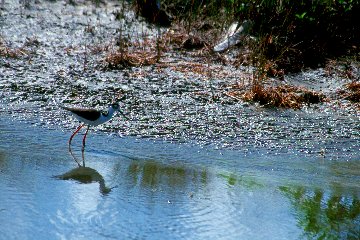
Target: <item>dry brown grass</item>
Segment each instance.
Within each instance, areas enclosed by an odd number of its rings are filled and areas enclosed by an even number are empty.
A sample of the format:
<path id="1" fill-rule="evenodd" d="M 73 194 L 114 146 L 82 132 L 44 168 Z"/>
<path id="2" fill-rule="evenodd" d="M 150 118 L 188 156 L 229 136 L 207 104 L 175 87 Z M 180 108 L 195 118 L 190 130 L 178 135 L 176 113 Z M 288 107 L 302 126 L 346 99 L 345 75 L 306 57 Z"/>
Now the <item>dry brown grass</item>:
<path id="1" fill-rule="evenodd" d="M 264 106 L 271 107 L 279 107 L 286 108 L 299 109 L 305 104 L 310 104 L 322 102 L 326 100 L 325 96 L 321 93 L 316 92 L 308 90 L 304 88 L 286 85 L 282 85 L 274 87 L 265 87 L 261 84 L 256 83 L 251 86 L 251 89 L 242 88 L 232 91 L 226 93 L 227 96 L 240 100 L 245 101 L 257 102 Z"/>
<path id="2" fill-rule="evenodd" d="M 190 33 L 187 32 L 185 28 L 180 26 L 176 26 L 165 33 L 162 37 L 162 41 L 166 42 L 173 47 L 178 48 L 189 49 L 187 50 L 196 49 L 201 49 L 208 45 L 210 44 L 208 43 L 200 33 L 195 31 Z"/>
<path id="3" fill-rule="evenodd" d="M 0 41 L 0 57 L 11 58 L 19 58 L 28 55 L 26 50 L 23 48 L 12 48 L 2 45 Z"/>
<path id="4" fill-rule="evenodd" d="M 356 67 L 355 61 L 353 62 L 348 59 L 339 59 L 337 60 L 328 60 L 324 69 L 327 76 L 340 76 L 338 77 L 349 79 L 354 81 L 359 80 L 359 77 L 355 69 L 359 67 L 359 66 Z"/>
<path id="5" fill-rule="evenodd" d="M 200 35 L 188 34 L 184 28 L 179 26 L 167 31 L 158 38 L 145 38 L 140 41 L 134 42 L 127 42 L 118 47 L 113 46 L 116 50 L 109 51 L 104 60 L 105 68 L 114 69 L 135 66 L 151 65 L 159 62 L 162 57 L 162 53 L 174 50 L 183 49 L 201 49 L 208 51 L 207 44 Z M 196 71 L 198 72 L 202 72 L 199 66 Z"/>
<path id="6" fill-rule="evenodd" d="M 126 67 L 151 65 L 156 63 L 158 59 L 158 57 L 156 54 L 147 52 L 135 51 L 137 52 L 117 52 L 109 53 L 105 58 L 105 67 L 111 69 L 117 69 Z"/>
<path id="7" fill-rule="evenodd" d="M 345 99 L 350 100 L 348 101 L 359 103 L 360 101 L 360 82 L 356 81 L 354 81 L 346 85 L 345 86 L 346 90 L 341 93 L 341 94 L 344 98 Z"/>
<path id="8" fill-rule="evenodd" d="M 163 37 L 157 39 L 144 38 L 139 41 L 134 42 L 124 41 L 120 39 L 118 41 L 117 46 L 107 47 L 106 51 L 108 52 L 104 59 L 105 68 L 112 69 L 119 69 L 128 67 L 139 66 L 152 65 L 158 62 L 160 59 L 163 51 L 166 50 L 166 45 L 165 41 Z"/>

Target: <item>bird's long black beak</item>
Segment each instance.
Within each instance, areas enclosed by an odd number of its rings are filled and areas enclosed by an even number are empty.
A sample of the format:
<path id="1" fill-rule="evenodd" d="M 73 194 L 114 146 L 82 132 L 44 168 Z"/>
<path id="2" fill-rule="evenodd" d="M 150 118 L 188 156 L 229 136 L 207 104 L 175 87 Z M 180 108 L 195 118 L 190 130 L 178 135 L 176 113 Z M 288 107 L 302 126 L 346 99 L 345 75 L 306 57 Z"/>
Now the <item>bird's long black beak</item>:
<path id="1" fill-rule="evenodd" d="M 126 120 L 130 120 L 120 109 L 118 110 L 119 112 Z"/>

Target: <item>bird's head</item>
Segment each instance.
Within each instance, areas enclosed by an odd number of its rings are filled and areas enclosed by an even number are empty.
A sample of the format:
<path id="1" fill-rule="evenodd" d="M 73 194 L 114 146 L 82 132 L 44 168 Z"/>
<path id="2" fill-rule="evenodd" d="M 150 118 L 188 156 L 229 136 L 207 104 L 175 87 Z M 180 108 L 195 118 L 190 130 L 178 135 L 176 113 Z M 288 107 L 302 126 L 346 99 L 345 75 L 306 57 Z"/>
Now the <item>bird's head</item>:
<path id="1" fill-rule="evenodd" d="M 119 111 L 120 107 L 121 106 L 117 103 L 113 103 L 112 105 L 111 103 L 111 107 L 116 111 Z"/>
<path id="2" fill-rule="evenodd" d="M 118 111 L 125 119 L 129 120 L 129 119 L 120 109 L 120 105 L 117 103 L 113 103 L 113 105 L 112 103 L 110 107 L 115 111 Z"/>

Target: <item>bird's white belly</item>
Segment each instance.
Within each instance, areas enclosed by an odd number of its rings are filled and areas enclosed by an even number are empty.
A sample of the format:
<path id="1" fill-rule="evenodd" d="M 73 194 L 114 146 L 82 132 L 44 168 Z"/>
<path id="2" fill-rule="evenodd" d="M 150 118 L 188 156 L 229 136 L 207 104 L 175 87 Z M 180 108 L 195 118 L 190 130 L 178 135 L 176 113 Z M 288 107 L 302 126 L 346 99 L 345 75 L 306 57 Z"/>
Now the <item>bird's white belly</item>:
<path id="1" fill-rule="evenodd" d="M 109 118 L 104 117 L 106 116 L 101 115 L 100 118 L 96 119 L 95 121 L 91 121 L 89 120 L 76 115 L 74 116 L 80 121 L 88 125 L 92 126 L 96 126 L 101 124 L 109 120 Z"/>

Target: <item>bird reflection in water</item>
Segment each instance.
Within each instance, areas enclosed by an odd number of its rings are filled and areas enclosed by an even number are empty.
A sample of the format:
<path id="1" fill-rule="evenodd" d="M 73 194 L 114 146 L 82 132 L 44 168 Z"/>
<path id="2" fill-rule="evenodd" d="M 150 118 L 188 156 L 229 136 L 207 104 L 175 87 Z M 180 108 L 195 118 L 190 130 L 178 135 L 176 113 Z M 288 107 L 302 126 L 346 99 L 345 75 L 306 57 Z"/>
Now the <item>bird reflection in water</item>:
<path id="1" fill-rule="evenodd" d="M 92 168 L 88 167 L 85 166 L 85 162 L 84 151 L 82 151 L 82 164 L 80 164 L 80 162 L 73 153 L 71 149 L 71 147 L 69 147 L 69 152 L 78 166 L 78 167 L 75 168 L 63 174 L 54 177 L 58 178 L 56 179 L 65 180 L 74 180 L 80 183 L 84 183 L 85 184 L 97 182 L 99 183 L 99 189 L 101 194 L 105 195 L 109 193 L 110 193 L 111 189 L 112 188 L 106 187 L 105 181 L 103 177 L 99 172 Z"/>

